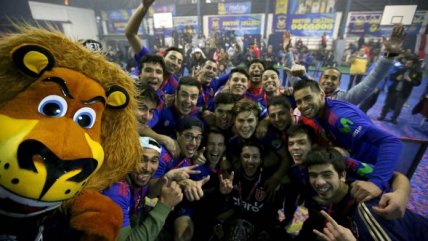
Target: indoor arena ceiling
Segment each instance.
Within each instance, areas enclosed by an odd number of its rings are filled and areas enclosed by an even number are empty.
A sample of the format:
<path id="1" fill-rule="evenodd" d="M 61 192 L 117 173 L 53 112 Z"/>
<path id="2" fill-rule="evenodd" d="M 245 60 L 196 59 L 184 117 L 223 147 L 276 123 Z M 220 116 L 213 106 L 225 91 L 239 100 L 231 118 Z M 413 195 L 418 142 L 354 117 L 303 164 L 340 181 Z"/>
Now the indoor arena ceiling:
<path id="1" fill-rule="evenodd" d="M 340 6 L 344 6 L 347 1 L 351 1 L 351 7 L 350 11 L 376 11 L 383 10 L 385 5 L 418 5 L 418 10 L 428 10 L 428 0 L 338 0 L 339 7 L 338 11 L 340 11 Z M 64 5 L 64 2 L 68 2 L 69 6 L 89 8 L 96 10 L 118 9 L 122 9 L 135 8 L 142 0 L 37 0 L 35 1 L 58 4 Z M 178 1 L 176 0 L 165 0 L 162 2 L 169 2 L 173 3 Z M 269 0 L 274 4 L 275 0 Z M 248 0 L 240 0 L 243 1 L 250 1 Z M 263 0 L 256 0 L 261 1 Z"/>

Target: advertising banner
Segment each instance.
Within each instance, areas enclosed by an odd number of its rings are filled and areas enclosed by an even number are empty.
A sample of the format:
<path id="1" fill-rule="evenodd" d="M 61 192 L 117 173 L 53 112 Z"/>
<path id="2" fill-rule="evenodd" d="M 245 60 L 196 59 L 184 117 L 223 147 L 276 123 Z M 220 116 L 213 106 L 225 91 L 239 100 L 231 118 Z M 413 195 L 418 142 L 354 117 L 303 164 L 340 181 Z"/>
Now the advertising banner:
<path id="1" fill-rule="evenodd" d="M 198 20 L 197 16 L 182 16 L 180 17 L 174 17 L 173 19 L 174 27 L 179 31 L 184 31 L 185 28 L 190 28 L 194 29 L 197 34 L 199 31 Z"/>
<path id="2" fill-rule="evenodd" d="M 293 36 L 316 37 L 321 37 L 325 32 L 329 36 L 333 35 L 335 20 L 336 17 L 334 13 L 332 14 L 291 14 L 287 15 L 286 25 L 288 30 L 290 31 Z"/>
<path id="3" fill-rule="evenodd" d="M 132 14 L 132 10 L 130 9 L 126 10 L 125 9 L 121 10 L 101 11 L 101 19 L 106 22 L 107 26 L 107 30 L 109 34 L 124 34 L 124 30 L 129 18 Z"/>
<path id="4" fill-rule="evenodd" d="M 285 14 L 278 14 L 273 16 L 272 31 L 274 33 L 279 33 L 284 32 L 288 30 L 286 25 L 287 15 Z"/>
<path id="5" fill-rule="evenodd" d="M 232 14 L 247 14 L 251 13 L 251 2 L 231 2 L 227 3 L 218 3 L 218 13 L 219 15 Z"/>
<path id="6" fill-rule="evenodd" d="M 288 0 L 289 4 L 288 5 L 288 13 L 293 14 L 305 14 L 326 13 L 335 13 L 336 11 L 336 4 L 337 0 Z"/>
<path id="7" fill-rule="evenodd" d="M 154 4 L 153 8 L 155 13 L 172 13 L 173 16 L 175 16 L 175 4 L 162 5 L 160 4 Z"/>
<path id="8" fill-rule="evenodd" d="M 373 12 L 350 12 L 349 17 L 347 29 L 347 36 L 351 37 L 360 36 L 363 34 L 367 37 L 374 37 L 389 36 L 391 32 L 393 27 L 392 25 L 388 26 L 380 25 L 380 23 L 382 16 L 382 12 L 378 11 Z M 427 16 L 427 11 L 416 11 L 416 12 L 411 25 L 405 26 L 407 35 L 415 35 L 419 33 Z"/>
<path id="9" fill-rule="evenodd" d="M 277 15 L 281 14 L 285 14 L 287 13 L 288 5 L 288 0 L 276 0 L 275 10 L 275 14 Z"/>
<path id="10" fill-rule="evenodd" d="M 261 15 L 254 14 L 252 15 L 247 15 L 225 16 L 212 16 L 208 17 L 208 29 L 213 32 L 218 32 L 235 31 L 235 35 L 239 36 L 243 36 L 245 34 L 261 34 Z"/>
<path id="11" fill-rule="evenodd" d="M 380 37 L 382 34 L 380 28 L 380 23 L 382 16 L 382 12 L 349 12 L 349 19 L 347 31 L 347 36 L 360 36 L 363 34 L 367 36 L 373 36 Z"/>

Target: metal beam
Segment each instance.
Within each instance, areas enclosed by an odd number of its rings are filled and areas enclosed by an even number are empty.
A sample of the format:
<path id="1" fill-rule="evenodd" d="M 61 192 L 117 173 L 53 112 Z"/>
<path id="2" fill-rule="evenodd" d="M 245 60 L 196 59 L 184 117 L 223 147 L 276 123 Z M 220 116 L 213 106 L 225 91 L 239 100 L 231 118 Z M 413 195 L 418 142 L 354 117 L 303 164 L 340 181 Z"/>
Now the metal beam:
<path id="1" fill-rule="evenodd" d="M 352 0 L 345 0 L 345 4 L 341 19 L 339 29 L 338 37 L 341 39 L 343 39 L 344 33 L 345 33 L 347 17 L 349 13 L 351 5 Z"/>

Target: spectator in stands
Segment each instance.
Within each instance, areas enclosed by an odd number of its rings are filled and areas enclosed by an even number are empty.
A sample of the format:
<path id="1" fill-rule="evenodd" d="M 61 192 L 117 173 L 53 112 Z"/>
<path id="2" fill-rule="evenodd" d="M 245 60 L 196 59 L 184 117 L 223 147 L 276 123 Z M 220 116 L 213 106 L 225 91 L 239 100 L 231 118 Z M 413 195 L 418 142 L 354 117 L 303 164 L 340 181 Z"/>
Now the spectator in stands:
<path id="1" fill-rule="evenodd" d="M 232 65 L 236 67 L 242 64 L 244 64 L 245 59 L 244 54 L 241 50 L 240 44 L 236 43 L 232 46 L 234 47 L 234 52 L 232 56 L 231 57 L 231 61 Z"/>
<path id="2" fill-rule="evenodd" d="M 249 64 L 248 70 L 250 83 L 247 91 L 251 94 L 255 96 L 257 98 L 262 98 L 263 96 L 262 78 L 261 78 L 265 67 L 263 62 L 259 59 L 253 59 Z"/>
<path id="3" fill-rule="evenodd" d="M 398 124 L 397 119 L 401 112 L 402 107 L 410 95 L 414 86 L 420 86 L 422 79 L 422 73 L 418 65 L 418 60 L 416 55 L 412 54 L 406 54 L 404 58 L 404 68 L 400 69 L 397 73 L 393 74 L 391 80 L 393 81 L 389 86 L 385 102 L 379 117 L 378 120 L 384 120 L 387 113 L 393 108 L 393 115 L 391 118 L 391 123 Z"/>
<path id="4" fill-rule="evenodd" d="M 366 73 L 369 62 L 367 55 L 366 56 L 365 51 L 362 47 L 360 50 L 351 56 L 350 61 L 350 79 L 349 81 L 347 90 L 349 91 L 353 85 L 356 85 L 360 83 L 363 77 Z"/>
<path id="5" fill-rule="evenodd" d="M 320 86 L 327 97 L 334 99 L 344 100 L 354 104 L 358 104 L 366 98 L 386 75 L 393 64 L 394 57 L 398 56 L 402 44 L 405 36 L 405 31 L 404 27 L 400 25 L 395 25 L 389 39 L 384 39 L 385 52 L 385 56 L 380 58 L 375 68 L 357 85 L 351 88 L 348 92 L 340 89 L 341 77 L 341 72 L 337 68 L 331 67 L 325 69 L 319 81 Z M 290 68 L 295 64 L 291 54 L 287 54 L 287 63 L 286 67 Z M 287 38 L 284 38 L 284 46 L 289 46 L 291 40 L 291 36 L 287 35 Z M 290 77 L 290 81 L 294 83 L 295 79 Z M 297 73 L 302 73 L 302 70 Z"/>
<path id="6" fill-rule="evenodd" d="M 193 49 L 190 56 L 190 73 L 188 73 L 192 76 L 196 76 L 195 75 L 200 69 L 205 62 L 206 60 L 205 54 L 203 52 L 200 48 L 196 47 L 197 48 L 193 48 Z"/>
<path id="7" fill-rule="evenodd" d="M 271 67 L 275 67 L 274 66 L 278 61 L 277 55 L 273 52 L 273 48 L 272 45 L 269 45 L 267 49 L 262 55 L 261 59 L 264 61 L 267 68 Z"/>

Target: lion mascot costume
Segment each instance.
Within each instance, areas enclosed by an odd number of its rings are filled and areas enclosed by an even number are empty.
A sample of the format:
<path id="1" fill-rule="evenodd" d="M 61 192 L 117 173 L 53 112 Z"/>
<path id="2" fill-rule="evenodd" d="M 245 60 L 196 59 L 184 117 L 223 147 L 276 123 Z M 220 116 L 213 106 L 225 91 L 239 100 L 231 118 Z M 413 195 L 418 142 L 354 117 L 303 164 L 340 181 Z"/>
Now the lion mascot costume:
<path id="1" fill-rule="evenodd" d="M 25 25 L 18 27 L 18 32 L 0 38 L 0 226 L 0 240 L 115 240 L 122 224 L 122 214 L 120 208 L 100 191 L 121 178 L 134 168 L 142 153 L 138 140 L 137 122 L 136 118 L 137 104 L 134 97 L 137 95 L 133 80 L 115 64 L 108 62 L 102 54 L 93 52 L 54 29 L 44 29 Z"/>

